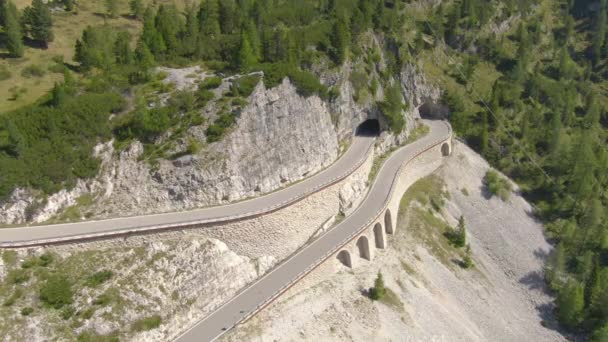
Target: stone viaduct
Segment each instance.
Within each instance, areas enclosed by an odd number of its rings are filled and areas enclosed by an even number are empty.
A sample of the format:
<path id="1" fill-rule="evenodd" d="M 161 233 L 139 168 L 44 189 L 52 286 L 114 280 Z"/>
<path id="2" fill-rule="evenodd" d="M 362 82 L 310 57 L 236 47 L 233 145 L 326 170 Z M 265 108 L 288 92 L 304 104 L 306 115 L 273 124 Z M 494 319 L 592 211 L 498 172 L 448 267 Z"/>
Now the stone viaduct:
<path id="1" fill-rule="evenodd" d="M 447 156 L 451 154 L 452 148 L 452 140 L 451 136 L 448 140 L 418 155 L 414 158 L 404 163 L 400 169 L 394 180 L 394 185 L 385 205 L 384 210 L 374 219 L 372 224 L 365 228 L 361 233 L 357 235 L 349 241 L 335 254 L 335 258 L 343 265 L 349 268 L 354 268 L 362 262 L 373 260 L 376 249 L 386 249 L 389 245 L 389 237 L 396 233 L 398 213 L 401 199 L 407 190 L 418 178 L 412 175 L 413 168 L 420 163 L 420 159 L 431 157 L 433 153 Z"/>

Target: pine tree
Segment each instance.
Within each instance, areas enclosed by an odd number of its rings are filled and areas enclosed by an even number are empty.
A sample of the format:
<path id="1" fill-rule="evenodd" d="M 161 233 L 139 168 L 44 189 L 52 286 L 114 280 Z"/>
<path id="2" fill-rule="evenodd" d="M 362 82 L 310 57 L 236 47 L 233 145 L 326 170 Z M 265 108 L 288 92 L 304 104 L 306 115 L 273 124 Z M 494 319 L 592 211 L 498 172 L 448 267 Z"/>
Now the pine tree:
<path id="1" fill-rule="evenodd" d="M 135 19 L 141 20 L 144 18 L 145 10 L 145 6 L 143 2 L 143 0 L 131 0 L 129 3 L 130 8 L 132 17 L 137 18 Z"/>
<path id="2" fill-rule="evenodd" d="M 557 151 L 559 147 L 562 125 L 561 114 L 557 111 L 553 111 L 551 118 L 551 127 L 549 139 L 548 143 L 549 151 L 553 153 Z"/>
<path id="3" fill-rule="evenodd" d="M 219 18 L 220 28 L 222 33 L 227 34 L 233 33 L 235 29 L 239 26 L 237 22 L 238 18 L 236 7 L 234 0 L 223 0 L 219 2 Z"/>
<path id="4" fill-rule="evenodd" d="M 525 26 L 522 22 L 518 30 L 518 39 L 519 43 L 517 53 L 517 60 L 515 66 L 513 70 L 513 79 L 521 84 L 526 80 L 528 65 L 528 53 L 529 45 L 527 31 Z"/>
<path id="5" fill-rule="evenodd" d="M 41 0 L 33 0 L 31 7 L 28 7 L 24 13 L 25 22 L 32 39 L 40 43 L 43 48 L 48 48 L 48 43 L 52 41 L 54 37 L 52 29 L 52 20 L 51 13 L 47 5 Z"/>
<path id="6" fill-rule="evenodd" d="M 0 27 L 5 27 L 6 23 L 5 24 L 5 19 L 6 13 L 5 13 L 7 8 L 6 7 L 8 1 L 6 0 L 0 0 Z"/>
<path id="7" fill-rule="evenodd" d="M 568 328 L 576 328 L 582 319 L 582 317 L 584 306 L 584 290 L 582 285 L 572 279 L 560 290 L 557 298 L 558 310 L 558 320 Z"/>
<path id="8" fill-rule="evenodd" d="M 180 49 L 178 37 L 183 25 L 178 11 L 175 5 L 161 5 L 158 10 L 155 20 L 155 25 L 157 33 L 161 36 L 166 48 L 165 50 L 168 55 L 175 55 Z"/>
<path id="9" fill-rule="evenodd" d="M 549 258 L 548 263 L 546 270 L 547 277 L 549 284 L 552 288 L 559 288 L 563 285 L 562 280 L 565 274 L 566 270 L 566 252 L 564 243 L 562 240 L 556 247 L 551 254 Z"/>
<path id="10" fill-rule="evenodd" d="M 262 60 L 262 48 L 258 31 L 256 27 L 254 22 L 250 20 L 246 23 L 245 33 L 246 37 L 250 44 L 253 53 L 257 60 Z"/>
<path id="11" fill-rule="evenodd" d="M 597 65 L 602 57 L 602 49 L 605 42 L 606 32 L 606 22 L 607 20 L 605 0 L 601 2 L 601 7 L 596 13 L 594 20 L 594 26 L 591 51 L 593 64 Z"/>
<path id="12" fill-rule="evenodd" d="M 485 110 L 482 113 L 482 118 L 481 139 L 480 137 L 481 143 L 481 154 L 485 156 L 487 156 L 487 155 L 489 151 L 489 137 L 488 118 L 488 114 Z"/>
<path id="13" fill-rule="evenodd" d="M 121 31 L 117 35 L 113 50 L 116 62 L 117 63 L 123 65 L 128 65 L 132 63 L 134 58 L 133 59 L 133 54 L 130 47 L 131 35 L 126 31 Z"/>
<path id="14" fill-rule="evenodd" d="M 445 26 L 444 22 L 445 12 L 444 4 L 445 3 L 441 2 L 438 7 L 433 19 L 432 25 L 436 41 L 435 44 L 438 44 L 440 40 L 444 38 L 445 34 Z"/>
<path id="15" fill-rule="evenodd" d="M 144 16 L 143 29 L 140 39 L 144 42 L 146 46 L 153 55 L 158 57 L 163 55 L 166 50 L 166 46 L 164 41 L 162 35 L 157 31 L 155 23 L 155 15 L 154 11 L 151 6 L 146 9 Z"/>
<path id="16" fill-rule="evenodd" d="M 384 283 L 382 274 L 379 270 L 377 277 L 374 283 L 374 287 L 370 289 L 370 296 L 372 300 L 379 300 L 383 298 L 386 293 L 386 289 Z"/>
<path id="17" fill-rule="evenodd" d="M 135 58 L 139 66 L 143 70 L 147 70 L 155 65 L 155 61 L 154 56 L 146 44 L 146 43 L 140 40 L 136 48 L 135 53 Z"/>
<path id="18" fill-rule="evenodd" d="M 572 62 L 567 48 L 564 44 L 560 50 L 559 63 L 559 76 L 561 80 L 566 80 L 572 78 L 573 69 Z"/>
<path id="19" fill-rule="evenodd" d="M 182 35 L 181 46 L 182 54 L 189 56 L 193 55 L 196 51 L 199 38 L 199 20 L 197 14 L 196 8 L 193 6 L 188 6 L 185 11 L 186 19 L 185 29 Z"/>
<path id="20" fill-rule="evenodd" d="M 241 42 L 238 55 L 237 62 L 237 67 L 240 71 L 244 73 L 250 70 L 253 65 L 257 62 L 256 57 L 244 32 L 241 36 Z"/>
<path id="21" fill-rule="evenodd" d="M 59 107 L 60 106 L 65 102 L 66 96 L 66 92 L 65 87 L 61 84 L 55 83 L 53 88 L 51 92 L 51 97 L 50 104 L 55 107 Z"/>
<path id="22" fill-rule="evenodd" d="M 577 145 L 573 149 L 572 163 L 573 167 L 570 173 L 571 178 L 570 183 L 570 191 L 574 196 L 578 204 L 579 203 L 588 199 L 593 192 L 593 189 L 596 183 L 594 175 L 595 169 L 595 157 L 593 151 L 593 138 L 589 131 L 585 131 L 580 134 Z"/>
<path id="23" fill-rule="evenodd" d="M 10 1 L 4 5 L 5 9 L 4 8 L 6 42 L 6 46 L 11 57 L 22 57 L 24 52 L 23 37 L 21 30 L 21 25 L 19 21 L 19 14 L 17 9 L 15 5 Z"/>
<path id="24" fill-rule="evenodd" d="M 598 271 L 599 267 L 596 268 L 596 272 L 594 280 L 591 286 L 589 303 L 590 309 L 593 314 L 598 317 L 604 317 L 608 318 L 608 268 L 604 267 L 604 268 Z"/>
<path id="25" fill-rule="evenodd" d="M 220 29 L 219 16 L 219 5 L 218 0 L 206 0 L 200 4 L 201 6 L 199 14 L 199 19 L 201 26 L 201 33 L 211 38 L 215 38 L 218 37 L 221 31 Z"/>
<path id="26" fill-rule="evenodd" d="M 350 39 L 348 27 L 342 19 L 338 19 L 334 22 L 334 26 L 332 32 L 331 39 L 333 47 L 333 52 L 334 62 L 338 65 L 342 65 L 348 57 L 348 53 L 350 44 Z"/>

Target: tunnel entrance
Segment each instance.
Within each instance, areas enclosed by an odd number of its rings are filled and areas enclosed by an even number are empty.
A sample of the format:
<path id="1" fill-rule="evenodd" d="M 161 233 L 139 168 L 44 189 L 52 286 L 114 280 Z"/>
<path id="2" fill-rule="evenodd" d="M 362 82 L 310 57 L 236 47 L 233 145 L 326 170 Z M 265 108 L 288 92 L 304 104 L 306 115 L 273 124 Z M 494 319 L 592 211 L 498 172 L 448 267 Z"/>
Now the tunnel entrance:
<path id="1" fill-rule="evenodd" d="M 358 136 L 378 136 L 380 132 L 380 125 L 377 119 L 368 119 L 359 125 L 356 130 L 355 134 Z"/>
<path id="2" fill-rule="evenodd" d="M 425 119 L 436 120 L 446 120 L 449 116 L 449 106 L 439 103 L 435 103 L 431 101 L 426 101 L 418 108 L 421 118 Z"/>

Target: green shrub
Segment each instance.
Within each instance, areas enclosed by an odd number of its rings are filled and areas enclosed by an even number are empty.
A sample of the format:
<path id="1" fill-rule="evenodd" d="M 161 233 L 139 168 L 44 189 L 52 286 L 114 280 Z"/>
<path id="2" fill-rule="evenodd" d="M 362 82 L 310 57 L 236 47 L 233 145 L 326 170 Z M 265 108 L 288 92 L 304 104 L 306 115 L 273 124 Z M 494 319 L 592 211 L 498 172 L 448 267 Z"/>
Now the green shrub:
<path id="1" fill-rule="evenodd" d="M 154 315 L 152 316 L 146 317 L 138 320 L 132 323 L 131 328 L 134 331 L 138 332 L 143 331 L 147 331 L 158 327 L 161 323 L 161 317 L 158 315 Z"/>
<path id="2" fill-rule="evenodd" d="M 386 289 L 384 285 L 383 277 L 381 273 L 382 272 L 378 272 L 374 285 L 375 286 L 370 289 L 370 298 L 373 300 L 379 300 L 383 298 L 386 293 Z"/>
<path id="3" fill-rule="evenodd" d="M 22 262 L 21 267 L 23 269 L 28 269 L 33 267 L 37 265 L 37 260 L 34 258 L 28 258 Z"/>
<path id="4" fill-rule="evenodd" d="M 264 72 L 264 81 L 266 88 L 272 88 L 278 86 L 282 82 L 284 78 L 288 76 L 292 67 L 286 63 L 269 63 L 260 65 L 261 70 Z"/>
<path id="5" fill-rule="evenodd" d="M 62 319 L 67 320 L 72 317 L 75 313 L 75 311 L 76 311 L 74 307 L 70 305 L 66 306 L 64 306 L 64 307 L 61 311 L 60 315 Z"/>
<path id="6" fill-rule="evenodd" d="M 208 102 L 214 98 L 214 93 L 207 89 L 203 88 L 198 88 L 200 89 L 196 92 L 196 96 L 198 103 L 199 107 L 204 107 Z"/>
<path id="7" fill-rule="evenodd" d="M 188 143 L 187 152 L 190 154 L 195 154 L 199 152 L 201 148 L 200 143 L 195 138 L 191 137 L 188 138 Z"/>
<path id="8" fill-rule="evenodd" d="M 56 309 L 59 309 L 65 305 L 71 304 L 73 295 L 72 285 L 66 276 L 58 274 L 51 274 L 44 283 L 39 292 L 40 300 L 47 305 Z"/>
<path id="9" fill-rule="evenodd" d="M 80 342 L 119 342 L 119 338 L 115 332 L 107 335 L 100 335 L 98 334 L 94 331 L 84 331 L 77 336 L 77 341 Z"/>
<path id="10" fill-rule="evenodd" d="M 123 109 L 126 102 L 119 94 L 112 92 L 99 94 L 86 93 L 67 97 L 60 106 L 54 107 L 42 105 L 25 107 L 13 112 L 3 114 L 3 118 L 0 122 L 0 149 L 5 153 L 0 153 L 0 167 L 2 171 L 0 179 L 0 198 L 6 196 L 17 186 L 26 186 L 41 190 L 47 194 L 53 193 L 63 188 L 72 188 L 78 178 L 89 178 L 97 173 L 99 162 L 93 155 L 92 150 L 99 140 L 109 139 L 111 135 L 108 117 L 111 112 L 116 112 Z"/>
<path id="11" fill-rule="evenodd" d="M 485 175 L 483 181 L 486 188 L 489 193 L 493 195 L 497 195 L 501 200 L 505 201 L 509 199 L 512 189 L 511 185 L 507 180 L 503 178 L 496 172 L 492 170 L 488 170 Z"/>
<path id="12" fill-rule="evenodd" d="M 86 285 L 90 287 L 95 287 L 103 283 L 113 277 L 113 272 L 109 270 L 102 270 L 93 274 L 87 278 Z"/>
<path id="13" fill-rule="evenodd" d="M 385 100 L 380 103 L 380 108 L 383 114 L 386 118 L 389 124 L 390 129 L 394 134 L 398 134 L 402 131 L 405 126 L 405 120 L 402 114 L 403 104 L 399 85 L 393 85 L 387 89 L 385 96 Z"/>
<path id="14" fill-rule="evenodd" d="M 306 71 L 299 71 L 295 70 L 297 71 L 292 71 L 289 75 L 290 80 L 293 82 L 299 94 L 305 97 L 308 97 L 316 94 L 322 98 L 328 98 L 328 88 L 322 84 L 316 76 L 310 72 Z"/>
<path id="15" fill-rule="evenodd" d="M 222 82 L 222 78 L 215 76 L 211 76 L 213 77 L 208 77 L 203 80 L 199 85 L 199 89 L 214 89 L 220 86 Z"/>
<path id="16" fill-rule="evenodd" d="M 452 245 L 458 248 L 464 247 L 466 244 L 466 230 L 463 215 L 459 219 L 458 226 L 454 229 L 450 228 L 443 234 L 449 241 Z"/>
<path id="17" fill-rule="evenodd" d="M 19 287 L 16 287 L 12 295 L 7 298 L 3 303 L 4 306 L 11 306 L 15 303 L 17 299 L 21 298 L 23 294 L 23 290 Z"/>
<path id="18" fill-rule="evenodd" d="M 39 257 L 38 262 L 37 262 L 39 266 L 46 267 L 51 264 L 53 260 L 53 256 L 47 252 Z"/>
<path id="19" fill-rule="evenodd" d="M 222 137 L 224 133 L 224 128 L 223 128 L 217 124 L 213 124 L 209 125 L 205 132 L 207 138 L 207 142 L 210 143 L 215 142 L 221 140 Z"/>
<path id="20" fill-rule="evenodd" d="M 363 91 L 367 88 L 368 84 L 368 76 L 364 71 L 360 70 L 354 70 L 350 75 L 349 79 L 355 91 L 354 97 L 355 101 L 359 102 L 359 101 L 363 100 Z"/>
<path id="21" fill-rule="evenodd" d="M 42 67 L 38 65 L 33 64 L 24 68 L 21 73 L 22 76 L 28 78 L 37 77 L 41 77 L 45 75 L 46 71 Z"/>
<path id="22" fill-rule="evenodd" d="M 232 81 L 231 92 L 232 96 L 236 96 L 249 97 L 253 91 L 260 80 L 260 75 L 246 75 L 248 76 L 243 76 L 237 79 Z"/>
<path id="23" fill-rule="evenodd" d="M 28 316 L 33 312 L 33 308 L 29 307 L 24 307 L 23 309 L 22 307 L 21 314 L 23 316 Z"/>
<path id="24" fill-rule="evenodd" d="M 169 101 L 169 105 L 174 108 L 179 109 L 177 110 L 186 112 L 194 109 L 197 98 L 192 91 L 184 90 L 174 92 L 172 96 Z"/>

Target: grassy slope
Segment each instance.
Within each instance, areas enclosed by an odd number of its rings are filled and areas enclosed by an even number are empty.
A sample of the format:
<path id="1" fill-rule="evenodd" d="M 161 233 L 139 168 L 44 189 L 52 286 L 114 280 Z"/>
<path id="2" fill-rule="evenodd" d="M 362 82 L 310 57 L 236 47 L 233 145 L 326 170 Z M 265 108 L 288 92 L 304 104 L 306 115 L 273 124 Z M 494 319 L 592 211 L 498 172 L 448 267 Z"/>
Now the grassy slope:
<path id="1" fill-rule="evenodd" d="M 121 17 L 112 19 L 104 17 L 105 10 L 104 1 L 83 0 L 78 2 L 77 7 L 73 13 L 57 12 L 53 14 L 54 25 L 53 27 L 55 39 L 46 50 L 26 46 L 24 57 L 16 59 L 8 58 L 0 58 L 0 67 L 6 67 L 11 73 L 11 77 L 6 80 L 0 81 L 0 113 L 15 109 L 24 105 L 33 103 L 53 87 L 54 83 L 62 80 L 63 76 L 58 73 L 53 73 L 47 69 L 55 64 L 52 59 L 56 56 L 62 56 L 65 62 L 72 63 L 75 42 L 81 35 L 83 30 L 89 25 L 93 26 L 106 24 L 129 31 L 135 37 L 140 30 L 141 23 L 128 17 L 129 10 L 127 1 L 119 1 Z M 37 65 L 46 70 L 45 76 L 27 78 L 22 75 L 23 69 L 31 65 Z M 17 100 L 11 101 L 11 89 L 15 87 L 20 88 L 24 91 Z M 18 9 L 22 9 L 30 4 L 31 0 L 15 0 Z M 160 4 L 173 2 L 170 0 L 155 1 Z M 174 1 L 178 7 L 183 4 L 183 0 Z"/>

